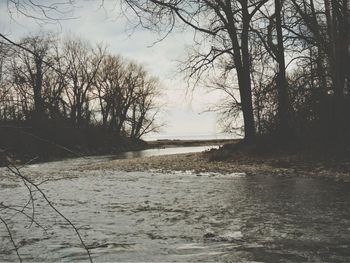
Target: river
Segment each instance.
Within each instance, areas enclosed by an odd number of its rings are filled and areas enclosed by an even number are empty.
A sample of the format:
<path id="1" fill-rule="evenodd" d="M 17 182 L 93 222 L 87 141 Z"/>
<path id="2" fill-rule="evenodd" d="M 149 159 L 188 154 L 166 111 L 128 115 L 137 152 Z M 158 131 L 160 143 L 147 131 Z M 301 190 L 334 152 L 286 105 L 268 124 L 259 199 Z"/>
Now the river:
<path id="1" fill-rule="evenodd" d="M 20 171 L 36 182 L 43 182 L 40 187 L 57 208 L 77 226 L 95 262 L 147 261 L 152 262 L 332 262 L 350 262 L 350 184 L 317 178 L 258 176 L 247 176 L 243 174 L 194 174 L 190 172 L 175 172 L 166 174 L 155 172 L 85 171 L 78 168 L 86 164 L 96 163 L 114 158 L 110 156 L 72 159 L 26 166 Z M 0 210 L 1 217 L 7 220 L 23 261 L 49 262 L 56 261 L 87 261 L 87 256 L 72 228 L 46 205 L 40 194 L 36 192 L 35 219 L 42 224 L 46 231 L 35 225 L 30 226 L 30 220 L 5 209 Z M 2 167 L 0 173 L 0 202 L 14 207 L 23 205 L 28 198 L 27 190 L 19 181 L 12 178 Z M 1 224 L 0 233 L 0 262 L 18 261 L 5 228 Z M 144 152 L 137 155 L 151 155 L 156 153 Z M 171 151 L 167 149 L 157 154 Z"/>

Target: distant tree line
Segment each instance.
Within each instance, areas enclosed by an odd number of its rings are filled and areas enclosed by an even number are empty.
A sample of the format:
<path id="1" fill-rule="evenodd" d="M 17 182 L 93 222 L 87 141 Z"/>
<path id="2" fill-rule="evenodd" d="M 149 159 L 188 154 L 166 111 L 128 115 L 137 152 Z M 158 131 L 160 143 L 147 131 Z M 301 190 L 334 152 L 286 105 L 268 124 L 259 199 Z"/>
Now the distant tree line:
<path id="1" fill-rule="evenodd" d="M 130 10 L 136 14 L 142 26 L 168 34 L 178 25 L 183 25 L 195 33 L 195 44 L 184 67 L 190 77 L 195 79 L 195 83 L 203 83 L 204 74 L 212 75 L 213 80 L 208 86 L 224 91 L 228 95 L 227 100 L 216 107 L 223 115 L 225 128 L 230 131 L 236 127 L 235 117 L 243 116 L 245 140 L 253 143 L 257 137 L 270 136 L 278 143 L 285 144 L 294 140 L 328 142 L 339 145 L 350 145 L 350 0 L 200 0 L 122 0 L 126 13 Z"/>
<path id="2" fill-rule="evenodd" d="M 93 126 L 97 126 L 121 136 L 126 136 L 132 138 L 139 138 L 145 134 L 156 130 L 161 126 L 155 122 L 155 118 L 160 109 L 159 99 L 160 93 L 159 81 L 148 73 L 143 66 L 126 60 L 119 56 L 110 54 L 101 46 L 92 47 L 89 43 L 77 38 L 71 37 L 61 40 L 49 34 L 23 38 L 16 46 L 6 42 L 0 42 L 0 123 L 4 124 L 15 123 L 25 123 L 39 128 L 49 122 L 78 129 Z"/>

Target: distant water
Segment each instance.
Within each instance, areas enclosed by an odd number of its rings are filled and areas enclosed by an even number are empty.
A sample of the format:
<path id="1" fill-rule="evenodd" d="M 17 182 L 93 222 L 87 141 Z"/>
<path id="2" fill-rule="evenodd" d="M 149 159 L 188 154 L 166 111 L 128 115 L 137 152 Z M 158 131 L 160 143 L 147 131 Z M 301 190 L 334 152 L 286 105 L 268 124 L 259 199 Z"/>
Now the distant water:
<path id="1" fill-rule="evenodd" d="M 147 140 L 167 140 L 165 139 L 174 140 L 207 140 L 228 139 L 237 139 L 242 137 L 236 134 L 223 133 L 211 134 L 190 134 L 186 135 L 182 134 L 174 134 L 166 133 L 168 134 L 163 134 L 159 133 L 161 134 L 152 134 L 142 137 L 142 139 Z"/>
<path id="2" fill-rule="evenodd" d="M 201 152 L 206 151 L 212 149 L 216 149 L 220 147 L 216 145 L 211 145 L 209 146 L 203 146 L 171 147 L 157 148 L 153 149 L 149 149 L 138 151 L 131 151 L 122 153 L 111 157 L 113 159 L 125 159 L 143 157 L 157 156 L 164 155 L 177 154 L 190 153 Z"/>

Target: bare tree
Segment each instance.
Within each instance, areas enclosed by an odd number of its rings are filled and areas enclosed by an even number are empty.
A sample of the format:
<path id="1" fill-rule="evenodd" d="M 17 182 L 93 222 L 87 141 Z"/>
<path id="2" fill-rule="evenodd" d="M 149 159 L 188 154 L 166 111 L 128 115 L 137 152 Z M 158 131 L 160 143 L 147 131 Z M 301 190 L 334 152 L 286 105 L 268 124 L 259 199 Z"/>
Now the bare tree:
<path id="1" fill-rule="evenodd" d="M 332 138 L 340 141 L 344 138 L 345 126 L 346 121 L 344 111 L 346 111 L 345 95 L 349 87 L 349 56 L 350 35 L 349 16 L 350 12 L 349 1 L 333 1 L 325 0 L 321 2 L 317 2 L 313 0 L 301 0 L 303 1 L 292 0 L 293 5 L 300 20 L 310 34 L 300 34 L 300 31 L 290 29 L 297 37 L 301 39 L 309 46 L 317 50 L 316 57 L 316 65 L 318 70 L 317 74 L 321 80 L 320 82 L 324 89 L 325 94 L 331 92 L 333 95 L 332 117 L 328 127 L 332 130 Z M 326 75 L 327 71 L 330 76 L 330 85 Z M 311 57 L 311 62 L 315 59 Z"/>
<path id="2" fill-rule="evenodd" d="M 278 99 L 278 113 L 277 132 L 280 141 L 284 143 L 290 140 L 291 131 L 290 118 L 290 112 L 289 112 L 291 108 L 289 104 L 288 87 L 288 83 L 286 77 L 285 51 L 284 44 L 282 17 L 283 16 L 282 5 L 283 2 L 280 0 L 274 0 L 275 13 L 274 14 L 277 43 L 276 47 L 272 49 L 274 52 L 275 58 L 278 65 L 278 69 L 276 85 L 277 89 Z M 273 42 L 269 45 L 273 46 Z"/>
<path id="3" fill-rule="evenodd" d="M 50 69 L 48 64 L 54 63 L 51 56 L 51 52 L 55 41 L 51 36 L 36 36 L 24 38 L 21 42 L 21 45 L 32 51 L 32 55 L 23 49 L 17 48 L 12 60 L 12 66 L 13 82 L 17 89 L 19 89 L 25 100 L 29 97 L 33 102 L 33 119 L 36 124 L 38 124 L 42 122 L 46 115 L 45 108 L 45 100 L 44 96 L 45 90 L 45 82 L 48 81 L 47 74 Z M 25 101 L 26 105 L 31 102 Z"/>
<path id="4" fill-rule="evenodd" d="M 34 118 L 41 118 L 45 113 L 44 103 L 42 95 L 43 87 L 43 80 L 45 72 L 44 66 L 43 62 L 44 58 L 48 56 L 49 48 L 48 43 L 44 43 L 43 39 L 35 37 L 30 39 L 25 39 L 23 44 L 28 46 L 34 51 L 36 55 L 34 57 L 30 57 L 25 51 L 20 58 L 23 62 L 23 66 L 26 68 L 21 72 L 27 71 L 28 75 L 21 75 L 17 77 L 27 80 L 24 81 L 30 85 L 31 85 L 34 101 Z"/>
<path id="5" fill-rule="evenodd" d="M 121 89 L 123 88 L 123 80 L 125 73 L 125 68 L 124 61 L 120 57 L 108 55 L 103 58 L 95 79 L 94 82 L 95 92 L 98 100 L 99 106 L 100 111 L 102 116 L 102 125 L 106 130 L 112 114 L 113 108 L 122 103 L 121 99 L 122 99 Z"/>
<path id="6" fill-rule="evenodd" d="M 159 84 L 158 79 L 148 77 L 146 73 L 139 76 L 143 79 L 141 80 L 140 84 L 135 93 L 135 99 L 132 104 L 130 110 L 128 121 L 130 127 L 129 136 L 132 138 L 140 138 L 144 135 L 149 133 L 158 131 L 162 126 L 161 122 L 157 124 L 155 120 L 160 110 L 161 105 L 155 100 L 160 97 Z"/>
<path id="7" fill-rule="evenodd" d="M 75 0 L 59 0 L 52 2 L 48 1 L 32 0 L 6 0 L 7 8 L 9 14 L 12 18 L 16 14 L 22 15 L 36 20 L 37 22 L 48 23 L 56 23 L 65 19 L 70 19 L 73 17 L 73 13 L 75 6 Z"/>
<path id="8" fill-rule="evenodd" d="M 0 42 L 0 118 L 2 121 L 6 121 L 6 120 L 11 118 L 11 111 L 14 110 L 13 103 L 13 98 L 12 89 L 11 85 L 9 85 L 10 82 L 8 69 L 9 69 L 8 65 L 10 60 L 11 54 L 11 50 L 10 46 L 6 43 L 4 42 Z"/>
<path id="9" fill-rule="evenodd" d="M 195 30 L 198 34 L 202 34 L 211 45 L 211 47 L 207 53 L 194 59 L 190 69 L 195 73 L 204 69 L 219 57 L 225 54 L 229 54 L 232 61 L 232 65 L 236 71 L 244 122 L 245 137 L 247 141 L 253 140 L 255 136 L 255 125 L 253 113 L 252 98 L 252 92 L 250 70 L 249 40 L 250 24 L 253 18 L 258 11 L 268 0 L 256 1 L 250 1 L 246 0 L 238 1 L 222 0 L 214 1 L 210 0 L 202 1 L 178 1 L 170 0 L 166 1 L 148 0 L 139 1 L 129 0 L 124 1 L 132 8 L 141 20 L 142 25 L 149 27 L 158 28 L 165 25 L 170 32 L 177 21 L 181 21 L 187 26 Z"/>
<path id="10" fill-rule="evenodd" d="M 94 91 L 98 100 L 100 110 L 102 119 L 102 126 L 106 129 L 108 128 L 118 134 L 122 134 L 134 138 L 139 138 L 145 134 L 158 129 L 161 125 L 155 125 L 155 119 L 160 107 L 155 100 L 160 96 L 159 89 L 159 84 L 157 79 L 150 77 L 144 68 L 132 62 L 128 62 L 117 56 L 107 55 L 103 59 L 94 81 Z"/>
<path id="11" fill-rule="evenodd" d="M 66 94 L 70 108 L 70 117 L 75 126 L 80 128 L 84 121 L 88 121 L 89 117 L 88 104 L 90 100 L 90 94 L 95 78 L 104 55 L 104 49 L 100 47 L 93 49 L 86 43 L 78 39 L 67 39 L 64 43 L 63 51 L 64 61 L 65 61 L 66 83 L 65 88 Z"/>

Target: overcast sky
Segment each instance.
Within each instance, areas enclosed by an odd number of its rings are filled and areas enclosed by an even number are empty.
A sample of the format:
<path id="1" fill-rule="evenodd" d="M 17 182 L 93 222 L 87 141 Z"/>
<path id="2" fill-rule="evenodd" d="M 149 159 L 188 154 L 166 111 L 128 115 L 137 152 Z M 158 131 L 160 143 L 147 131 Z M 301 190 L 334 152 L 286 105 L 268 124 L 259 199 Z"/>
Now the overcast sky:
<path id="1" fill-rule="evenodd" d="M 183 32 L 177 31 L 158 43 L 154 44 L 161 36 L 139 27 L 131 31 L 132 25 L 125 17 L 120 14 L 119 7 L 111 4 L 119 1 L 105 1 L 104 7 L 100 8 L 100 1 L 77 0 L 73 15 L 74 19 L 62 20 L 58 23 L 47 23 L 33 20 L 15 13 L 10 16 L 6 0 L 0 0 L 0 32 L 15 40 L 27 35 L 42 31 L 49 31 L 64 35 L 69 34 L 76 35 L 94 44 L 102 42 L 107 45 L 110 53 L 119 54 L 126 58 L 133 60 L 144 65 L 151 74 L 160 78 L 166 109 L 160 118 L 167 124 L 158 135 L 153 135 L 159 138 L 183 138 L 183 136 L 216 137 L 220 137 L 220 130 L 217 124 L 217 117 L 215 113 L 203 112 L 208 108 L 208 104 L 213 103 L 219 99 L 217 95 L 209 94 L 204 88 L 198 87 L 192 96 L 186 95 L 186 83 L 182 75 L 178 73 L 179 61 L 184 59 L 186 55 L 186 47 L 190 46 L 192 42 L 193 32 Z"/>

